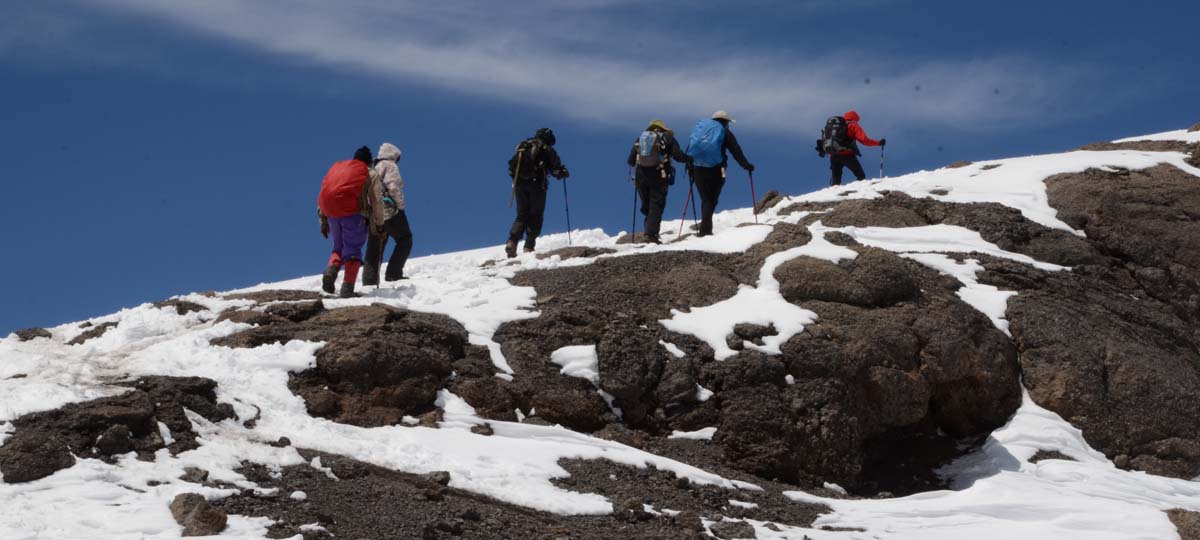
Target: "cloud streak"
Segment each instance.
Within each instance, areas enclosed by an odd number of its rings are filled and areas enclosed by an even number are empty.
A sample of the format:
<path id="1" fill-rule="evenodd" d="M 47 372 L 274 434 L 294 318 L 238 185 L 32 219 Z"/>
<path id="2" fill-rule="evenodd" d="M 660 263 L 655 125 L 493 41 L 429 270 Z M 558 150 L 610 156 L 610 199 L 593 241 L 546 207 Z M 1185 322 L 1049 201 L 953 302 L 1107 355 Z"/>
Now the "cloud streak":
<path id="1" fill-rule="evenodd" d="M 912 124 L 1004 129 L 1031 124 L 1066 105 L 1067 91 L 1093 77 L 1085 68 L 1051 69 L 1029 59 L 1014 56 L 910 63 L 898 58 L 874 59 L 848 52 L 834 59 L 804 60 L 798 50 L 767 49 L 734 42 L 738 36 L 723 33 L 697 55 L 696 42 L 708 38 L 702 34 L 685 35 L 630 22 L 626 12 L 642 4 L 623 0 L 428 3 L 357 0 L 334 3 L 311 0 L 223 0 L 164 2 L 153 0 L 99 0 L 90 4 L 175 25 L 259 50 L 331 67 L 348 68 L 396 83 L 422 85 L 545 109 L 578 119 L 637 124 L 652 116 L 697 117 L 720 107 L 730 110 L 746 129 L 809 132 L 823 117 L 851 106 L 869 110 L 873 125 L 884 127 Z"/>

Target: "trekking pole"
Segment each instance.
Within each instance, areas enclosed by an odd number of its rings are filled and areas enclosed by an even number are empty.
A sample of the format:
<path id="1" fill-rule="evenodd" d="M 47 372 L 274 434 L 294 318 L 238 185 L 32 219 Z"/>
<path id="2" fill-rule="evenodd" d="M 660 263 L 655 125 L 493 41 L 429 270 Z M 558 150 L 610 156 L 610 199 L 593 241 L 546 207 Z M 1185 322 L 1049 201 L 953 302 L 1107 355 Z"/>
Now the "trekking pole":
<path id="1" fill-rule="evenodd" d="M 880 158 L 880 169 L 879 178 L 883 178 L 884 166 L 884 154 L 885 144 L 880 146 L 881 151 Z"/>
<path id="2" fill-rule="evenodd" d="M 512 176 L 512 189 L 510 193 L 510 199 L 508 205 L 510 209 L 513 207 L 514 197 L 515 199 L 516 184 L 519 173 L 521 161 L 522 155 L 523 157 L 523 152 L 518 152 L 517 163 Z M 519 145 L 518 148 L 519 151 Z"/>
<path id="3" fill-rule="evenodd" d="M 569 208 L 569 201 L 567 191 L 567 182 L 565 178 L 562 181 L 563 185 L 564 197 L 564 204 L 566 215 L 567 230 L 568 240 L 568 246 L 572 245 L 571 236 L 571 230 Z"/>
<path id="4" fill-rule="evenodd" d="M 629 176 L 633 189 L 633 210 L 631 224 L 630 243 L 633 244 L 636 240 L 636 224 L 637 204 L 638 194 L 632 165 L 629 169 Z"/>
<path id="5" fill-rule="evenodd" d="M 757 201 L 754 184 L 752 172 L 748 172 L 751 191 L 752 197 L 752 209 L 754 216 L 756 225 L 758 223 L 757 212 Z"/>
<path id="6" fill-rule="evenodd" d="M 693 194 L 692 185 L 693 181 L 689 172 L 689 192 L 684 205 L 683 211 L 681 217 L 681 221 L 679 231 L 676 238 L 682 236 L 682 232 L 686 221 L 686 215 L 689 204 L 689 202 L 692 202 L 692 192 Z M 694 208 L 694 204 L 693 207 L 693 212 L 695 215 Z"/>
<path id="7" fill-rule="evenodd" d="M 377 277 L 380 274 L 386 248 L 386 241 L 388 237 L 387 233 L 385 232 L 377 236 L 380 247 L 379 250 L 379 257 L 375 266 L 375 271 Z M 377 281 L 376 288 L 380 287 Z"/>
<path id="8" fill-rule="evenodd" d="M 691 205 L 693 213 L 693 219 L 694 225 L 698 225 L 698 214 L 696 206 L 696 201 L 697 197 L 691 197 L 692 187 L 693 187 L 691 182 L 689 185 L 689 197 L 691 200 Z M 685 211 L 686 213 L 686 206 Z"/>

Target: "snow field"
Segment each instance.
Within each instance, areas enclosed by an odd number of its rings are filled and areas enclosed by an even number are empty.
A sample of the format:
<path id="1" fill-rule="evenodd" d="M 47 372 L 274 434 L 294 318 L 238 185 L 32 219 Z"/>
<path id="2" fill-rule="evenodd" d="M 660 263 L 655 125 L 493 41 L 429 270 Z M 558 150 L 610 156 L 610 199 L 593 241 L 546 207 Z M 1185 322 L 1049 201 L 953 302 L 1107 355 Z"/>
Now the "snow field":
<path id="1" fill-rule="evenodd" d="M 292 342 L 239 350 L 209 346 L 209 340 L 244 330 L 247 325 L 211 322 L 219 310 L 251 303 L 192 295 L 184 297 L 211 310 L 182 316 L 146 304 L 91 321 L 118 323 L 103 336 L 72 347 L 63 343 L 84 331 L 73 324 L 50 329 L 54 338 L 20 342 L 13 335 L 0 341 L 0 446 L 11 434 L 15 417 L 122 392 L 109 383 L 143 375 L 203 376 L 218 381 L 218 400 L 232 403 L 241 419 L 263 411 L 255 430 L 244 429 L 236 420 L 214 424 L 192 414 L 201 447 L 173 457 L 163 450 L 150 464 L 126 455 L 113 466 L 89 458 L 38 482 L 0 485 L 0 538 L 177 538 L 179 531 L 166 506 L 176 494 L 187 491 L 218 499 L 231 493 L 177 481 L 186 466 L 207 469 L 212 479 L 255 488 L 235 470 L 244 458 L 276 467 L 306 464 L 293 448 L 273 448 L 267 443 L 285 435 L 298 447 L 351 456 L 376 465 L 407 472 L 451 471 L 451 486 L 531 508 L 563 514 L 603 514 L 613 509 L 604 497 L 559 489 L 549 482 L 568 473 L 556 464 L 561 459 L 607 459 L 623 464 L 669 470 L 697 483 L 744 489 L 759 489 L 665 458 L 561 428 L 481 420 L 466 402 L 444 390 L 438 399 L 446 414 L 441 429 L 401 426 L 358 428 L 309 416 L 302 400 L 287 389 L 287 373 L 310 368 L 321 343 Z M 799 492 L 786 493 L 797 501 L 818 501 L 834 509 L 815 525 L 860 528 L 865 532 L 791 528 L 750 521 L 761 539 L 869 539 L 1177 539 L 1162 509 L 1200 510 L 1200 484 L 1118 470 L 1063 420 L 1026 399 L 1018 413 L 979 450 L 942 470 L 957 489 L 886 500 L 825 499 Z M 615 249 L 614 256 L 688 249 L 727 253 L 743 251 L 766 238 L 773 222 L 798 222 L 804 214 L 777 215 L 788 204 L 879 197 L 888 189 L 949 202 L 997 202 L 1017 209 L 1034 222 L 1069 231 L 1046 201 L 1045 177 L 1105 166 L 1139 169 L 1167 163 L 1200 177 L 1178 152 L 1079 152 L 993 161 L 835 187 L 787 200 L 758 216 L 762 225 L 738 227 L 753 220 L 750 208 L 722 212 L 715 217 L 714 236 L 659 246 L 616 245 L 616 238 L 594 229 L 572 233 L 575 244 Z M 971 231 L 951 227 L 830 229 L 815 223 L 812 243 L 769 256 L 754 287 L 743 286 L 732 299 L 674 314 L 661 323 L 670 330 L 695 335 L 712 346 L 721 360 L 733 357 L 724 340 L 736 323 L 774 324 L 781 334 L 747 346 L 771 354 L 817 315 L 783 300 L 772 272 L 792 257 L 808 256 L 836 262 L 855 257 L 854 251 L 826 242 L 824 233 L 841 229 L 861 243 L 887 249 L 958 279 L 964 285 L 958 295 L 1006 331 L 1005 306 L 1012 293 L 977 283 L 978 261 L 955 262 L 946 253 L 981 252 L 1056 272 L 1063 269 L 998 249 Z M 501 376 L 517 377 L 491 337 L 502 323 L 536 317 L 534 291 L 506 281 L 519 270 L 588 264 L 595 259 L 540 260 L 531 255 L 479 268 L 501 253 L 499 246 L 410 260 L 411 279 L 397 286 L 366 290 L 363 299 L 326 299 L 328 308 L 379 303 L 450 316 L 466 327 L 472 343 L 486 345 Z M 598 370 L 584 347 L 555 354 L 566 375 L 598 378 Z M 269 521 L 232 515 L 222 538 L 263 538 Z M 285 288 L 318 290 L 320 277 L 312 276 L 242 290 Z M 1077 460 L 1028 462 L 1038 449 L 1056 450 Z M 565 233 L 542 237 L 542 252 L 567 245 Z M 490 438 L 471 433 L 470 426 L 486 422 L 495 432 Z M 663 222 L 664 240 L 678 233 L 679 219 Z M 1200 134 L 1171 133 L 1158 140 L 1200 140 Z M 677 357 L 684 352 L 664 341 L 663 346 Z M 308 465 L 331 474 L 315 460 Z"/>

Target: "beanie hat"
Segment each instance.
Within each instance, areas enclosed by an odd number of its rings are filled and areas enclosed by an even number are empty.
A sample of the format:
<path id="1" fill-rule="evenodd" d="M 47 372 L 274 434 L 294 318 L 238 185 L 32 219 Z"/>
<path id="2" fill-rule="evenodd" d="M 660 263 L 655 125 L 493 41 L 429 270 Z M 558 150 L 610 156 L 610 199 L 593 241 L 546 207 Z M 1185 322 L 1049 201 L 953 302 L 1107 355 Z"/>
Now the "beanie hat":
<path id="1" fill-rule="evenodd" d="M 355 151 L 353 159 L 360 161 L 368 165 L 371 165 L 373 161 L 371 151 L 367 146 L 362 146 Z"/>

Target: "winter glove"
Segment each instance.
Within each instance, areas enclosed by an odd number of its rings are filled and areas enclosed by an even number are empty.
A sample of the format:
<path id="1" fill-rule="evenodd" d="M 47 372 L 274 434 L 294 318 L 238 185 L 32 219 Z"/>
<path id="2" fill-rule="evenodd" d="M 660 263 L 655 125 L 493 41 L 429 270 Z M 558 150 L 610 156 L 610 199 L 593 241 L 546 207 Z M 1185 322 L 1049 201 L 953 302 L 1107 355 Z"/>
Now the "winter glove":
<path id="1" fill-rule="evenodd" d="M 392 208 L 396 208 L 397 206 L 394 200 L 389 197 L 384 197 L 383 200 L 384 204 Z"/>
<path id="2" fill-rule="evenodd" d="M 556 171 L 554 175 L 557 179 L 562 180 L 566 180 L 569 176 L 569 172 L 566 167 L 563 167 Z"/>
<path id="3" fill-rule="evenodd" d="M 880 146 L 886 146 L 887 139 L 885 138 L 881 138 L 879 142 L 880 142 Z"/>
<path id="4" fill-rule="evenodd" d="M 329 238 L 330 231 L 330 227 L 328 221 L 322 220 L 320 224 L 320 232 L 323 237 L 327 239 Z"/>
<path id="5" fill-rule="evenodd" d="M 754 165 L 752 164 L 746 164 L 748 165 L 744 168 L 750 173 L 753 173 L 755 169 Z"/>

